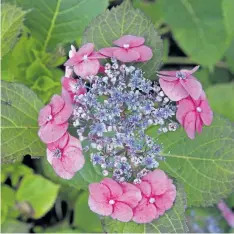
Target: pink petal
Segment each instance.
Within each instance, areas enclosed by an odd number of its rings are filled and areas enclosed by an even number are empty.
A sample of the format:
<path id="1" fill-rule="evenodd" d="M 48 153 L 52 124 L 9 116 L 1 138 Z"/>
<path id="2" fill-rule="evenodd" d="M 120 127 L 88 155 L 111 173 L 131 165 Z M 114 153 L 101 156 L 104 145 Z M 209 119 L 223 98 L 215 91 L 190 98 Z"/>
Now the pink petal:
<path id="1" fill-rule="evenodd" d="M 109 201 L 110 197 L 110 191 L 106 185 L 99 183 L 93 183 L 89 185 L 89 189 L 90 195 L 94 200 L 101 203 L 105 203 Z"/>
<path id="2" fill-rule="evenodd" d="M 202 131 L 202 121 L 200 117 L 201 116 L 197 116 L 196 121 L 196 131 L 199 133 L 203 132 Z"/>
<path id="3" fill-rule="evenodd" d="M 182 126 L 183 124 L 184 126 L 184 120 L 187 113 L 195 110 L 195 106 L 192 100 L 190 99 L 192 98 L 185 98 L 187 99 L 183 99 L 179 101 L 177 107 L 176 118 Z"/>
<path id="4" fill-rule="evenodd" d="M 69 138 L 69 134 L 66 132 L 63 136 L 56 141 L 51 143 L 47 144 L 47 148 L 51 151 L 53 151 L 57 149 L 57 148 L 61 149 L 66 148 L 64 147 L 68 144 Z"/>
<path id="5" fill-rule="evenodd" d="M 194 69 L 188 70 L 183 69 L 180 71 L 187 73 L 185 74 L 191 75 L 196 72 L 199 68 L 201 66 L 197 66 L 193 68 Z"/>
<path id="6" fill-rule="evenodd" d="M 88 58 L 91 59 L 103 59 L 108 58 L 102 54 L 98 52 L 92 52 L 89 56 Z"/>
<path id="7" fill-rule="evenodd" d="M 151 186 L 148 182 L 144 181 L 141 182 L 141 183 L 136 186 L 140 189 L 144 196 L 149 197 L 150 197 L 151 193 Z"/>
<path id="8" fill-rule="evenodd" d="M 65 104 L 62 110 L 54 116 L 54 119 L 53 119 L 56 124 L 63 124 L 63 123 L 67 122 L 67 121 L 70 117 L 73 111 L 73 108 L 71 103 L 69 102 L 65 102 Z"/>
<path id="9" fill-rule="evenodd" d="M 79 139 L 77 139 L 77 138 L 70 135 L 69 138 L 69 140 L 68 145 L 71 146 L 78 148 L 81 150 L 82 150 L 82 146 Z"/>
<path id="10" fill-rule="evenodd" d="M 99 69 L 98 73 L 105 73 L 105 67 L 101 65 Z"/>
<path id="11" fill-rule="evenodd" d="M 113 57 L 113 52 L 117 49 L 119 48 L 115 47 L 106 47 L 108 48 L 103 48 L 99 50 L 99 53 L 105 56 L 109 57 Z"/>
<path id="12" fill-rule="evenodd" d="M 154 171 L 150 172 L 145 176 L 142 179 L 142 180 L 150 183 L 152 191 L 152 194 L 159 195 L 163 194 L 167 189 L 168 187 L 168 178 L 166 174 L 161 170 L 159 169 L 155 169 Z"/>
<path id="13" fill-rule="evenodd" d="M 113 213 L 112 213 L 111 217 L 114 219 L 116 219 L 122 222 L 128 222 L 132 219 L 133 215 L 133 212 L 131 208 L 127 205 L 121 202 L 116 202 L 114 205 Z"/>
<path id="14" fill-rule="evenodd" d="M 71 77 L 72 77 L 73 71 L 73 69 L 71 67 L 67 66 L 65 68 L 65 77 L 68 77 L 66 78 Z"/>
<path id="15" fill-rule="evenodd" d="M 155 203 L 156 207 L 160 207 L 158 208 L 162 210 L 167 210 L 171 208 L 173 205 L 174 200 L 175 202 L 176 194 L 176 187 L 172 184 L 171 184 L 169 189 L 163 194 L 159 196 L 156 196 L 156 200 Z"/>
<path id="16" fill-rule="evenodd" d="M 64 167 L 67 171 L 72 172 L 74 173 L 78 171 L 84 166 L 85 160 L 81 150 L 79 148 L 73 147 L 68 145 L 64 150 L 63 154 L 62 161 Z"/>
<path id="17" fill-rule="evenodd" d="M 159 82 L 162 89 L 169 98 L 173 101 L 178 101 L 182 99 L 187 97 L 189 95 L 188 93 L 183 87 L 180 83 L 180 82 L 176 80 L 177 81 L 168 82 L 170 81 L 166 81 L 160 77 Z"/>
<path id="18" fill-rule="evenodd" d="M 208 126 L 211 125 L 213 118 L 213 113 L 209 105 L 207 100 L 205 100 L 201 102 L 201 106 L 200 107 L 202 111 L 201 111 L 200 115 L 202 120 L 204 124 Z"/>
<path id="19" fill-rule="evenodd" d="M 49 105 L 44 106 L 41 110 L 40 109 L 39 116 L 38 120 L 39 126 L 42 126 L 47 123 L 48 119 L 48 118 L 51 114 L 51 106 Z"/>
<path id="20" fill-rule="evenodd" d="M 107 216 L 111 215 L 113 211 L 113 209 L 112 205 L 111 205 L 107 203 L 97 202 L 97 201 L 92 198 L 94 197 L 89 196 L 89 198 L 88 203 L 91 210 L 96 213 L 100 215 Z"/>
<path id="21" fill-rule="evenodd" d="M 61 111 L 65 104 L 65 103 L 64 99 L 60 96 L 56 94 L 54 95 L 53 96 L 50 102 L 51 107 L 52 111 L 52 115 L 54 115 Z"/>
<path id="22" fill-rule="evenodd" d="M 52 163 L 52 165 L 54 169 L 58 176 L 59 175 L 61 178 L 66 179 L 70 179 L 76 174 L 67 171 L 63 166 L 63 165 L 60 159 L 56 158 L 53 158 Z"/>
<path id="23" fill-rule="evenodd" d="M 129 45 L 130 49 L 132 47 L 136 47 L 141 45 L 144 44 L 145 40 L 144 37 L 140 37 L 131 35 L 125 35 L 123 36 L 117 40 L 113 41 L 113 45 L 114 44 L 120 47 L 124 47 L 124 45 Z"/>
<path id="24" fill-rule="evenodd" d="M 180 82 L 181 84 L 192 98 L 196 100 L 199 99 L 200 96 L 202 92 L 202 87 L 199 81 L 198 82 L 195 78 L 191 77 L 192 78 L 181 79 Z"/>
<path id="25" fill-rule="evenodd" d="M 134 209 L 133 213 L 133 218 L 132 220 L 137 223 L 149 223 L 158 217 L 157 211 L 155 205 L 148 203 L 146 198 L 143 198 L 136 208 Z"/>
<path id="26" fill-rule="evenodd" d="M 142 198 L 141 193 L 141 191 L 135 186 L 129 183 L 123 183 L 125 184 L 121 184 L 121 186 L 123 189 L 123 193 L 118 200 L 119 201 L 123 202 L 128 205 L 132 208 L 136 207 L 138 203 L 141 199 Z"/>
<path id="27" fill-rule="evenodd" d="M 69 93 L 66 89 L 62 88 L 61 94 L 63 98 L 65 101 L 66 102 L 74 103 L 73 102 L 73 94 Z"/>
<path id="28" fill-rule="evenodd" d="M 162 78 L 167 81 L 171 81 L 180 80 L 176 77 L 176 73 L 179 71 L 161 71 L 158 73 L 156 74 L 161 78 Z"/>
<path id="29" fill-rule="evenodd" d="M 67 130 L 68 128 L 68 124 L 67 122 L 63 124 L 59 125 L 53 124 L 50 122 L 48 122 L 48 123 L 40 128 L 38 134 L 41 139 L 44 143 L 51 143 L 56 141 L 61 137 L 62 137 Z"/>
<path id="30" fill-rule="evenodd" d="M 76 52 L 76 48 L 72 45 L 71 46 L 71 50 L 69 52 L 69 58 L 73 57 L 74 56 Z"/>
<path id="31" fill-rule="evenodd" d="M 79 51 L 75 54 L 82 56 L 87 55 L 89 55 L 93 52 L 94 48 L 94 44 L 92 43 L 88 43 L 84 45 L 78 50 Z"/>
<path id="32" fill-rule="evenodd" d="M 68 91 L 72 92 L 74 91 L 74 87 L 77 83 L 77 79 L 71 78 L 63 78 L 61 84 L 62 82 L 62 86 Z"/>
<path id="33" fill-rule="evenodd" d="M 54 158 L 54 152 L 50 150 L 49 151 L 48 147 L 46 151 L 47 157 L 48 162 L 52 165 L 52 162 Z"/>
<path id="34" fill-rule="evenodd" d="M 140 54 L 136 51 L 133 49 L 129 49 L 127 50 L 125 49 L 120 48 L 116 50 L 113 53 L 113 57 L 114 57 L 120 61 L 123 62 L 131 62 L 136 61 L 140 58 Z"/>
<path id="35" fill-rule="evenodd" d="M 72 58 L 71 58 L 67 60 L 64 64 L 64 66 L 74 66 L 80 63 L 81 62 L 82 62 L 83 57 L 76 53 L 75 54 Z"/>
<path id="36" fill-rule="evenodd" d="M 184 128 L 187 134 L 190 139 L 194 139 L 195 137 L 195 128 L 196 118 L 196 114 L 193 110 L 192 112 L 190 112 L 185 116 L 184 123 Z"/>
<path id="37" fill-rule="evenodd" d="M 123 189 L 121 187 L 117 182 L 110 178 L 106 178 L 102 180 L 101 183 L 102 184 L 107 186 L 110 190 L 112 198 L 116 198 L 120 197 L 123 193 Z"/>
<path id="38" fill-rule="evenodd" d="M 136 51 L 140 54 L 140 58 L 136 61 L 143 62 L 147 61 L 151 59 L 153 55 L 151 48 L 147 46 L 141 45 L 143 46 L 141 46 L 134 48 L 134 51 Z"/>
<path id="39" fill-rule="evenodd" d="M 95 60 L 88 60 L 81 63 L 74 67 L 74 71 L 77 75 L 83 77 L 81 78 L 86 78 L 87 76 L 96 75 L 98 72 L 100 65 L 99 61 L 94 59 Z"/>

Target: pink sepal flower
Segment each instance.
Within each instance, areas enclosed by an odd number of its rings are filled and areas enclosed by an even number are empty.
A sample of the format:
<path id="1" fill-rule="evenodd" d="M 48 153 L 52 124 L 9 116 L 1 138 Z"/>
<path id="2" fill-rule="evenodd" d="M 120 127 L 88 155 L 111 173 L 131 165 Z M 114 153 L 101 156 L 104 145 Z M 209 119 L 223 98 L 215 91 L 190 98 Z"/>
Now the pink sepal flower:
<path id="1" fill-rule="evenodd" d="M 89 190 L 90 194 L 89 199 L 89 206 L 92 211 L 101 215 L 106 216 L 110 216 L 114 219 L 124 222 L 128 222 L 132 219 L 133 215 L 133 208 L 137 206 L 138 203 L 142 198 L 140 190 L 135 186 L 131 184 L 127 183 L 120 184 L 113 180 L 114 179 L 106 178 L 99 183 L 94 183 L 89 185 Z"/>
<path id="2" fill-rule="evenodd" d="M 203 125 L 207 125 L 208 126 L 212 123 L 213 117 L 213 113 L 209 105 L 204 92 L 203 92 L 198 100 L 194 100 L 190 97 L 180 100 L 177 104 L 177 108 L 176 117 L 179 122 L 184 128 L 189 138 L 194 139 L 195 137 L 195 132 L 201 133 Z"/>
<path id="3" fill-rule="evenodd" d="M 104 55 L 108 57 L 114 57 L 120 61 L 125 62 L 134 62 L 132 61 L 144 62 L 150 60 L 153 56 L 151 48 L 147 46 L 143 45 L 145 41 L 144 37 L 139 37 L 131 35 L 125 35 L 112 43 L 120 47 L 113 47 L 100 49 L 99 52 Z"/>
<path id="4" fill-rule="evenodd" d="M 62 90 L 62 95 L 65 100 L 70 102 L 73 103 L 74 101 L 74 97 L 77 96 L 82 95 L 80 94 L 85 94 L 87 91 L 85 87 L 80 85 L 79 80 L 77 79 L 65 77 L 63 77 L 61 81 L 63 89 Z"/>
<path id="5" fill-rule="evenodd" d="M 159 82 L 162 89 L 169 98 L 173 101 L 178 101 L 189 96 L 190 96 L 195 100 L 199 99 L 201 95 L 202 91 L 202 87 L 199 81 L 194 77 L 191 75 L 199 69 L 199 66 L 197 66 L 191 70 L 170 71 L 163 71 L 158 74 L 159 78 Z"/>
<path id="6" fill-rule="evenodd" d="M 64 135 L 68 128 L 68 122 L 67 122 L 73 111 L 71 103 L 67 102 L 65 102 L 63 98 L 61 96 L 57 95 L 53 95 L 51 102 L 40 110 L 39 115 L 38 121 L 40 128 L 38 134 L 41 139 L 44 143 L 51 143 L 57 141 L 60 137 Z"/>
<path id="7" fill-rule="evenodd" d="M 79 52 L 74 52 L 74 50 L 71 50 L 69 54 L 71 58 L 63 65 L 68 66 L 72 66 L 74 70 L 75 73 L 79 76 L 83 78 L 85 78 L 88 76 L 96 75 L 97 74 L 99 70 L 100 64 L 98 59 L 104 58 L 106 57 L 102 55 L 97 52 L 94 51 L 94 44 L 90 43 L 88 43 L 84 45 L 77 51 Z"/>
<path id="8" fill-rule="evenodd" d="M 159 217 L 159 216 L 164 214 L 166 210 L 170 209 L 172 207 L 176 197 L 176 188 L 174 184 L 173 186 L 172 180 L 168 178 L 166 174 L 162 171 L 158 169 L 148 173 L 148 174 L 142 178 L 142 182 L 136 186 L 142 191 L 142 199 L 139 203 L 137 207 L 133 209 L 133 221 L 137 223 L 148 223 Z"/>
<path id="9" fill-rule="evenodd" d="M 51 143 L 47 145 L 47 159 L 52 166 L 56 173 L 62 178 L 67 179 L 71 179 L 75 174 L 78 171 L 82 168 L 85 162 L 84 156 L 83 156 L 82 152 L 82 148 L 79 140 L 76 138 L 70 135 L 66 132 L 60 139 L 55 142 Z"/>

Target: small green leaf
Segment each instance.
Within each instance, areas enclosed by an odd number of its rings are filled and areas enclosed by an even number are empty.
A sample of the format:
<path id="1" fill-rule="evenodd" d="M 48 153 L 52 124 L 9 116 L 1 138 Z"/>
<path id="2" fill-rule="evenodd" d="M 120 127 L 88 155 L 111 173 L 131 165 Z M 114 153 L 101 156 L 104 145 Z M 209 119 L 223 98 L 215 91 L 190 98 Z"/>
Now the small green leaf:
<path id="1" fill-rule="evenodd" d="M 166 159 L 160 162 L 160 168 L 165 171 L 180 182 L 184 184 L 189 206 L 198 206 L 200 205 L 205 206 L 217 203 L 222 198 L 228 196 L 234 188 L 234 156 L 234 129 L 231 123 L 225 119 L 215 115 L 211 126 L 207 127 L 204 127 L 202 133 L 193 140 L 189 139 L 182 128 L 177 130 L 176 132 L 172 132 L 158 136 L 155 128 L 149 129 L 148 134 L 153 137 L 157 138 L 158 142 L 163 143 L 163 151 L 161 155 Z"/>
<path id="2" fill-rule="evenodd" d="M 88 201 L 89 193 L 87 192 L 83 192 L 78 198 L 75 204 L 74 213 L 74 218 L 73 225 L 77 227 L 87 233 L 97 233 L 102 232 L 102 228 L 99 216 L 91 211 L 88 205 Z"/>
<path id="3" fill-rule="evenodd" d="M 143 69 L 147 78 L 155 79 L 155 73 L 161 64 L 162 58 L 162 41 L 155 28 L 151 21 L 138 9 L 134 9 L 131 4 L 129 0 L 125 0 L 121 5 L 106 12 L 94 19 L 86 30 L 83 39 L 83 43 L 91 42 L 94 43 L 97 49 L 113 46 L 112 41 L 117 39 L 124 35 L 130 34 L 131 35 L 142 36 L 146 39 L 145 44 L 153 49 L 153 56 L 151 60 L 147 62 L 143 63 L 133 64 Z"/>
<path id="4" fill-rule="evenodd" d="M 1 199 L 3 204 L 4 202 L 7 206 L 11 207 L 14 206 L 16 198 L 15 200 L 15 192 L 12 188 L 7 185 L 2 185 L 1 188 Z"/>
<path id="5" fill-rule="evenodd" d="M 5 3 L 0 7 L 2 8 L 1 21 L 1 29 L 2 55 L 3 56 L 9 52 L 15 44 L 17 42 L 17 38 L 23 28 L 23 23 L 25 15 L 27 12 L 22 10 L 21 8 L 14 6 L 16 5 L 11 5 L 9 4 Z"/>
<path id="6" fill-rule="evenodd" d="M 52 0 L 48 1 L 42 0 L 33 1 L 29 0 L 18 0 L 19 4 L 25 9 L 32 9 L 28 15 L 25 23 L 31 31 L 33 37 L 40 41 L 43 47 L 43 51 L 52 50 L 58 43 L 67 42 L 74 40 L 78 37 L 81 36 L 85 28 L 93 18 L 106 9 L 108 5 L 108 0 Z"/>
<path id="7" fill-rule="evenodd" d="M 57 196 L 59 190 L 59 186 L 46 179 L 41 176 L 37 175 L 28 175 L 22 179 L 21 183 L 18 190 L 17 191 L 16 196 L 17 202 L 22 203 L 20 202 L 29 204 L 32 208 L 33 210 L 32 217 L 37 219 L 41 217 L 47 213 L 53 206 Z"/>
<path id="8" fill-rule="evenodd" d="M 45 146 L 40 140 L 37 134 L 38 130 L 38 115 L 40 108 L 42 108 L 43 104 L 34 93 L 30 89 L 25 86 L 21 84 L 14 83 L 10 83 L 3 81 L 1 83 L 1 90 L 2 94 L 1 98 L 1 102 L 2 140 L 1 144 L 2 152 L 1 157 L 2 163 L 11 162 L 21 159 L 24 155 L 29 154 L 36 156 L 43 156 L 45 153 Z"/>
<path id="9" fill-rule="evenodd" d="M 1 233 L 29 233 L 29 230 L 31 226 L 31 224 L 26 223 L 18 221 L 18 220 L 9 219 L 8 221 L 7 219 L 1 227 Z"/>
<path id="10" fill-rule="evenodd" d="M 186 223 L 184 214 L 186 205 L 185 194 L 182 186 L 178 184 L 177 186 L 177 193 L 176 200 L 173 207 L 164 214 L 164 215 L 150 223 L 144 224 L 137 224 L 134 222 L 129 222 L 125 223 L 114 220 L 108 217 L 102 217 L 102 221 L 104 232 L 109 233 L 184 233 L 188 231 Z"/>
<path id="11" fill-rule="evenodd" d="M 228 83 L 226 84 L 218 84 L 214 86 L 209 87 L 206 91 L 207 97 L 208 95 L 209 102 L 213 110 L 218 113 L 231 120 L 232 121 L 234 121 L 234 84 L 232 83 Z"/>
<path id="12" fill-rule="evenodd" d="M 222 9 L 222 1 L 218 0 L 195 0 L 179 0 L 175 1 L 167 0 L 159 0 L 165 20 L 169 25 L 177 42 L 184 52 L 196 62 L 203 65 L 210 67 L 214 65 L 217 61 L 221 59 L 225 52 L 230 42 L 229 41 L 224 23 L 224 19 Z"/>

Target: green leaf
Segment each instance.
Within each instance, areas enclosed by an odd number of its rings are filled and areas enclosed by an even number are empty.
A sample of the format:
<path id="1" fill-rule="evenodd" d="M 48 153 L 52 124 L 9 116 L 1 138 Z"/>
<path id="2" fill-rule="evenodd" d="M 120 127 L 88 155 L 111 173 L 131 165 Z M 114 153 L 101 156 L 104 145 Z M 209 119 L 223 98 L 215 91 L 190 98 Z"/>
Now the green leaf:
<path id="1" fill-rule="evenodd" d="M 184 129 L 179 129 L 175 132 L 164 134 L 158 137 L 156 130 L 154 127 L 148 130 L 149 135 L 157 138 L 158 142 L 163 143 L 163 151 L 161 155 L 165 158 L 165 161 L 160 162 L 160 168 L 164 170 L 171 176 L 176 178 L 179 182 L 184 184 L 189 206 L 210 205 L 217 202 L 222 198 L 227 196 L 234 188 L 234 156 L 234 129 L 230 122 L 216 115 L 215 115 L 211 126 L 207 127 L 204 127 L 202 134 L 196 136 L 196 139 L 190 140 L 185 133 Z"/>
<path id="2" fill-rule="evenodd" d="M 74 40 L 78 37 L 81 36 L 85 28 L 93 18 L 106 9 L 108 5 L 108 0 L 52 0 L 48 1 L 42 0 L 33 1 L 29 0 L 18 0 L 19 4 L 26 9 L 31 9 L 33 10 L 29 13 L 25 23 L 31 31 L 33 37 L 40 41 L 43 46 L 43 51 L 46 51 L 55 48 L 56 44 L 64 42 L 68 42 Z"/>
<path id="3" fill-rule="evenodd" d="M 57 197 L 58 192 L 59 190 L 59 186 L 46 179 L 41 176 L 37 175 L 28 175 L 22 179 L 21 183 L 18 190 L 17 189 L 16 198 L 19 203 L 25 203 L 25 202 L 30 205 L 33 210 L 32 217 L 37 219 L 41 217 L 47 213 L 53 206 Z"/>
<path id="4" fill-rule="evenodd" d="M 108 217 L 102 217 L 102 221 L 104 232 L 109 233 L 180 233 L 184 233 L 188 231 L 186 223 L 184 214 L 185 210 L 185 194 L 182 186 L 178 184 L 177 187 L 177 193 L 176 200 L 173 207 L 164 214 L 164 215 L 150 223 L 146 224 L 137 224 L 134 222 L 129 222 L 125 223 L 114 220 Z"/>
<path id="5" fill-rule="evenodd" d="M 234 1 L 232 0 L 222 0 L 222 4 L 224 19 L 224 21 L 226 28 L 227 31 L 230 36 L 230 38 L 232 37 L 233 39 L 234 33 L 234 13 L 233 15 L 234 9 Z"/>
<path id="6" fill-rule="evenodd" d="M 78 198 L 75 204 L 74 211 L 74 218 L 73 225 L 77 227 L 87 233 L 102 233 L 102 228 L 99 216 L 91 211 L 88 205 L 88 201 L 89 193 L 87 192 L 83 192 Z"/>
<path id="7" fill-rule="evenodd" d="M 29 233 L 29 230 L 31 226 L 31 224 L 26 223 L 18 221 L 18 220 L 9 219 L 8 221 L 7 219 L 1 227 L 1 232 L 4 233 Z"/>
<path id="8" fill-rule="evenodd" d="M 230 46 L 226 52 L 226 60 L 229 67 L 232 73 L 234 74 L 234 39 L 233 39 L 230 45 Z"/>
<path id="9" fill-rule="evenodd" d="M 159 2 L 161 6 L 165 21 L 169 24 L 172 31 L 174 37 L 179 45 L 189 57 L 190 57 L 196 62 L 209 67 L 213 66 L 217 61 L 221 59 L 224 53 L 228 46 L 229 41 L 224 23 L 222 8 L 222 1 L 218 0 L 195 0 L 179 0 L 175 1 L 167 0 L 160 0 Z"/>
<path id="10" fill-rule="evenodd" d="M 23 27 L 23 23 L 25 15 L 27 12 L 22 10 L 21 8 L 14 6 L 16 5 L 12 5 L 5 3 L 3 5 L 2 3 L 1 26 L 1 38 L 2 46 L 1 48 L 2 52 L 2 56 L 3 56 L 9 52 L 15 44 L 17 42 L 17 38 L 21 31 Z"/>
<path id="11" fill-rule="evenodd" d="M 117 39 L 124 35 L 128 34 L 145 37 L 145 44 L 152 48 L 153 52 L 153 56 L 151 60 L 145 63 L 133 64 L 143 69 L 147 78 L 155 78 L 155 73 L 161 64 L 162 56 L 162 41 L 155 28 L 151 21 L 139 10 L 133 8 L 129 0 L 125 0 L 121 5 L 106 12 L 94 19 L 86 30 L 83 39 L 83 43 L 91 42 L 95 44 L 96 49 L 100 49 L 104 47 L 108 47 L 112 46 L 112 41 Z"/>
<path id="12" fill-rule="evenodd" d="M 157 27 L 159 27 L 163 22 L 163 15 L 159 6 L 158 2 L 156 0 L 155 2 L 149 1 L 137 0 L 133 0 L 133 6 L 136 8 L 138 8 L 146 14 L 151 20 L 155 25 Z"/>
<path id="13" fill-rule="evenodd" d="M 208 69 L 201 69 L 197 71 L 196 74 L 196 78 L 201 82 L 203 89 L 205 89 L 211 85 L 210 76 Z"/>
<path id="14" fill-rule="evenodd" d="M 218 113 L 231 120 L 232 121 L 234 121 L 234 100 L 233 96 L 234 92 L 234 84 L 232 83 L 229 83 L 225 84 L 220 84 L 213 86 L 209 87 L 206 91 L 207 97 L 208 95 L 209 102 L 213 110 Z"/>
<path id="15" fill-rule="evenodd" d="M 228 225 L 222 216 L 220 212 L 217 207 L 207 207 L 205 208 L 191 208 L 186 210 L 187 218 L 187 222 L 190 232 L 195 233 L 226 233 L 228 230 Z"/>
<path id="16" fill-rule="evenodd" d="M 42 108 L 43 104 L 31 90 L 25 86 L 21 84 L 14 83 L 10 83 L 3 81 L 1 83 L 1 90 L 2 94 L 1 98 L 1 102 L 2 140 L 1 144 L 2 152 L 1 157 L 2 163 L 12 162 L 21 159 L 23 155 L 29 154 L 32 156 L 43 156 L 45 153 L 45 146 L 40 140 L 37 134 L 38 130 L 38 123 L 37 121 L 40 108 Z"/>
<path id="17" fill-rule="evenodd" d="M 11 207 L 12 206 L 15 204 L 15 192 L 12 188 L 7 185 L 2 185 L 1 188 L 1 197 L 2 203 L 4 202 L 7 206 Z"/>

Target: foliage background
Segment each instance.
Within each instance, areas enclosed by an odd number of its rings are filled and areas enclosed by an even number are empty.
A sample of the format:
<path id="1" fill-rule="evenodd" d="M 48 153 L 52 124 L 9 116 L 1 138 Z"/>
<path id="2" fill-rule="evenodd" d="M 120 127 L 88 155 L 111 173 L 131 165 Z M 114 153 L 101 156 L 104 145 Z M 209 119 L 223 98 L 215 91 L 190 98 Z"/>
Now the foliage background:
<path id="1" fill-rule="evenodd" d="M 101 219 L 90 211 L 87 204 L 88 194 L 85 189 L 90 181 L 99 181 L 102 177 L 99 171 L 86 162 L 85 169 L 90 174 L 80 173 L 69 184 L 64 180 L 58 178 L 43 157 L 45 153 L 45 146 L 37 140 L 37 117 L 38 111 L 50 98 L 55 93 L 60 93 L 60 79 L 64 72 L 63 64 L 66 60 L 70 44 L 81 45 L 81 41 L 89 41 L 91 31 L 101 23 L 97 20 L 82 37 L 85 29 L 94 18 L 109 8 L 121 4 L 122 0 L 40 0 L 36 1 L 24 0 L 3 0 L 1 7 L 2 32 L 1 37 L 2 44 L 1 48 L 2 64 L 1 75 L 2 81 L 2 97 L 1 101 L 2 111 L 2 162 L 7 163 L 1 165 L 1 232 L 102 232 Z M 201 69 L 195 74 L 201 82 L 208 96 L 210 104 L 215 112 L 231 122 L 226 126 L 223 120 L 218 119 L 214 124 L 221 125 L 217 132 L 208 129 L 200 139 L 200 144 L 212 135 L 221 134 L 219 143 L 221 147 L 228 149 L 234 147 L 220 140 L 230 135 L 233 140 L 232 128 L 234 119 L 234 6 L 233 0 L 131 0 L 133 6 L 142 11 L 153 23 L 163 40 L 163 60 L 162 69 L 172 69 L 189 68 L 200 63 Z M 221 190 L 220 194 L 206 195 L 199 193 L 189 187 L 185 188 L 189 198 L 187 202 L 194 207 L 186 209 L 187 224 L 191 232 L 233 232 L 221 216 L 215 205 L 207 208 L 196 207 L 202 202 L 208 204 L 220 197 L 226 197 L 226 201 L 234 210 L 234 195 L 223 191 L 228 187 L 228 183 L 219 182 L 219 177 L 228 177 L 228 173 L 233 175 L 233 164 L 230 164 L 230 170 L 226 174 L 227 165 L 220 169 L 208 161 L 202 165 L 195 165 L 201 173 L 205 170 L 216 171 L 219 175 L 214 174 L 214 181 L 203 180 L 205 188 L 195 180 L 190 178 L 188 171 L 182 171 L 180 167 L 186 168 L 187 164 L 191 163 L 187 157 L 186 163 L 182 160 L 169 159 L 181 174 L 188 173 L 187 177 L 181 178 L 198 184 L 196 189 L 210 189 L 207 187 L 217 185 Z M 17 101 L 19 105 L 13 108 L 6 97 L 11 97 L 13 101 Z M 169 147 L 170 151 L 176 153 L 179 149 Z M 128 227 L 117 226 L 123 230 L 129 231 Z M 233 163 L 234 155 L 230 153 L 229 157 Z M 204 151 L 204 157 L 208 156 L 208 152 Z M 166 143 L 168 139 L 160 139 Z M 227 131 L 221 131 L 225 126 Z M 170 171 L 165 163 L 164 167 Z M 153 36 L 152 43 L 156 41 Z M 114 25 L 114 19 L 110 22 Z M 98 38 L 98 32 L 94 35 Z M 154 65 L 159 63 L 155 60 Z"/>

